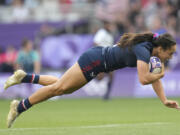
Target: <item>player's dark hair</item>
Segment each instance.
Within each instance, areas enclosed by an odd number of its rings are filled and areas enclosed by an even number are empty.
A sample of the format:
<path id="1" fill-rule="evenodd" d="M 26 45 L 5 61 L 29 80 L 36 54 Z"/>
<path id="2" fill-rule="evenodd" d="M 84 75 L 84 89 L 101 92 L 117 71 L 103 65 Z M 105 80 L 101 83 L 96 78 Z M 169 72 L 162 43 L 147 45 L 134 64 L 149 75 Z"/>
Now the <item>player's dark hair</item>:
<path id="1" fill-rule="evenodd" d="M 146 32 L 144 33 L 127 33 L 123 34 L 123 35 L 120 40 L 117 44 L 119 47 L 123 48 L 127 47 L 130 48 L 135 45 L 139 43 L 146 42 L 150 42 L 155 46 L 153 47 L 157 47 L 161 46 L 164 50 L 168 50 L 167 49 L 171 48 L 171 46 L 176 45 L 176 41 L 175 40 L 170 34 L 166 33 L 158 36 L 155 34 L 151 32 Z"/>

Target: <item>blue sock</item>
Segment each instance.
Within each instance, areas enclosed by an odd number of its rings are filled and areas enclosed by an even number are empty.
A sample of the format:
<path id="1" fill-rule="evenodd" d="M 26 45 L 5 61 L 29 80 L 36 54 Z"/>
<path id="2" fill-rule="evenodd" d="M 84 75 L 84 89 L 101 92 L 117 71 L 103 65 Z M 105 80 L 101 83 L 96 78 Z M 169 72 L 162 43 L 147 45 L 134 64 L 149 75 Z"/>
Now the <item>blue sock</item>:
<path id="1" fill-rule="evenodd" d="M 37 84 L 39 81 L 39 75 L 31 74 L 27 74 L 22 80 L 23 83 L 33 83 Z"/>
<path id="2" fill-rule="evenodd" d="M 18 113 L 21 113 L 25 111 L 31 107 L 32 106 L 31 103 L 30 103 L 28 98 L 24 99 L 26 100 L 21 100 L 17 108 Z"/>

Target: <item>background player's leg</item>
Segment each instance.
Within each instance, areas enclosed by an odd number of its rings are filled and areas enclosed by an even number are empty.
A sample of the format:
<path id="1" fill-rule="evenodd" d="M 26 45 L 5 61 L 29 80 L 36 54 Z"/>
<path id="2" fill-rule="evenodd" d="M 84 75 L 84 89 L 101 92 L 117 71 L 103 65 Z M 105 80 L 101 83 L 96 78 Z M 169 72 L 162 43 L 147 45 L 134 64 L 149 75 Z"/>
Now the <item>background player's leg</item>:
<path id="1" fill-rule="evenodd" d="M 78 63 L 76 63 L 66 72 L 65 73 L 57 82 L 47 86 L 41 88 L 29 97 L 29 101 L 31 105 L 38 103 L 54 96 L 58 96 L 59 95 L 72 93 L 74 91 L 80 88 L 87 83 L 87 81 L 82 72 L 80 68 Z"/>
<path id="2" fill-rule="evenodd" d="M 113 78 L 113 72 L 109 72 L 111 73 L 108 73 L 109 79 L 107 86 L 108 84 L 108 88 L 103 98 L 103 99 L 108 100 L 112 89 L 111 89 Z"/>
<path id="3" fill-rule="evenodd" d="M 105 73 L 102 72 L 98 74 L 96 78 L 96 79 L 100 81 L 101 80 L 105 77 Z"/>

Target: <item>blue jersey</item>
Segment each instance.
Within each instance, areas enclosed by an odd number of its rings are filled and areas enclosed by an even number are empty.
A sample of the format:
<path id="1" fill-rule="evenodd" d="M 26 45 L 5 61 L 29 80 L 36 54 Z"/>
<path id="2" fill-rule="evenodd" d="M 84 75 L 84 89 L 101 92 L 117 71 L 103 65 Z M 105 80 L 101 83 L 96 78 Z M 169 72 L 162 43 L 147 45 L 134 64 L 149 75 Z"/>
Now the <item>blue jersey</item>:
<path id="1" fill-rule="evenodd" d="M 107 72 L 122 68 L 127 67 L 136 67 L 137 65 L 137 60 L 141 60 L 147 63 L 149 63 L 149 62 L 153 47 L 153 44 L 149 42 L 144 42 L 133 46 L 131 49 L 127 48 L 120 48 L 119 46 L 115 45 L 112 47 L 108 47 L 104 48 L 102 52 L 105 58 L 106 70 Z"/>
<path id="2" fill-rule="evenodd" d="M 89 81 L 95 77 L 98 73 L 103 72 L 109 72 L 118 69 L 126 67 L 136 67 L 137 65 L 137 60 L 141 60 L 147 63 L 149 63 L 150 58 L 153 48 L 153 44 L 149 42 L 145 42 L 132 46 L 132 48 L 131 49 L 127 48 L 122 48 L 116 45 L 115 45 L 111 47 L 94 47 L 89 49 L 81 55 L 79 59 L 78 58 L 78 62 L 83 73 L 88 82 Z"/>

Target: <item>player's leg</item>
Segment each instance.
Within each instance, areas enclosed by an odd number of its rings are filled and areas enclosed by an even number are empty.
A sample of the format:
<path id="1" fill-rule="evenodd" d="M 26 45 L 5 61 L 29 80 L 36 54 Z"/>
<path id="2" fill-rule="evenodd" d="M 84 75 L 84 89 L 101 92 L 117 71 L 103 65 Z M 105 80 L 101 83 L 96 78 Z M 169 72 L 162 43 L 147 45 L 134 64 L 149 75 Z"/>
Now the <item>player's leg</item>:
<path id="1" fill-rule="evenodd" d="M 22 70 L 17 70 L 13 75 L 8 78 L 4 85 L 4 89 L 8 89 L 7 88 L 16 84 L 25 83 L 33 83 L 43 85 L 45 86 L 48 85 L 55 83 L 58 79 L 57 77 L 49 75 L 40 75 L 32 74 L 28 74 Z"/>
<path id="2" fill-rule="evenodd" d="M 48 75 L 40 75 L 39 78 L 38 84 L 45 86 L 55 83 L 59 80 L 59 78 L 54 76 Z"/>
<path id="3" fill-rule="evenodd" d="M 28 98 L 19 102 L 20 101 L 15 100 L 11 103 L 10 110 L 8 115 L 7 122 L 8 127 L 12 127 L 11 126 L 13 122 L 19 114 L 28 109 L 33 105 L 48 99 L 55 96 L 72 93 L 74 91 L 80 88 L 87 83 L 87 81 L 82 72 L 78 63 L 77 63 L 71 67 L 57 82 L 50 85 L 46 86 L 43 87 L 38 90 Z"/>
<path id="4" fill-rule="evenodd" d="M 71 67 L 57 82 L 51 85 L 46 86 L 41 88 L 29 97 L 29 101 L 32 105 L 40 102 L 52 97 L 61 95 L 65 94 L 69 94 L 80 88 L 87 83 L 87 81 L 83 74 L 81 69 L 80 68 L 78 63 L 77 63 Z"/>

